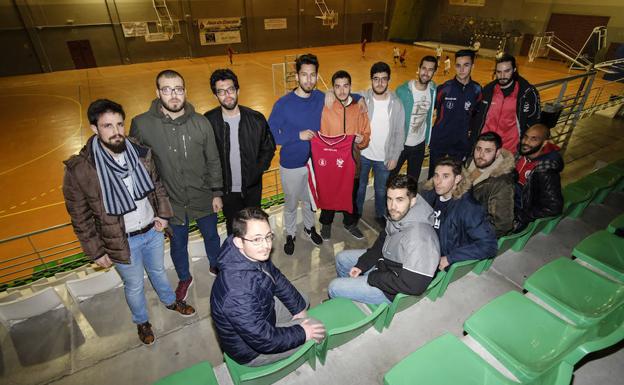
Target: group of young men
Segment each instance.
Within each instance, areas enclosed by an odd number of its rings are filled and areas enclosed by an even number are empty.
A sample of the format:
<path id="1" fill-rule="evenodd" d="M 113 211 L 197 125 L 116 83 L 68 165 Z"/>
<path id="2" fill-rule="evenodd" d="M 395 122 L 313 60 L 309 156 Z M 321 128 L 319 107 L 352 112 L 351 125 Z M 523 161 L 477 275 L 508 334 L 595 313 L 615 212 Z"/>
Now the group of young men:
<path id="1" fill-rule="evenodd" d="M 93 134 L 79 154 L 67 159 L 63 191 L 74 229 L 85 252 L 101 267 L 115 266 L 123 280 L 126 299 L 143 344 L 155 342 L 148 316 L 143 284 L 144 269 L 164 306 L 187 317 L 196 312 L 186 301 L 192 280 L 187 251 L 189 223 L 194 220 L 203 237 L 211 273 L 216 276 L 211 295 L 211 311 L 221 348 L 239 363 L 256 367 L 285 357 L 307 340 L 321 341 L 326 333 L 322 324 L 305 313 L 309 302 L 269 260 L 275 236 L 260 205 L 263 172 L 268 169 L 276 148 L 280 144 L 280 172 L 284 198 L 285 255 L 295 253 L 297 210 L 301 206 L 303 235 L 318 245 L 331 238 L 335 212 L 342 211 L 345 230 L 358 239 L 365 238 L 357 224 L 362 213 L 370 171 L 374 173 L 375 217 L 382 231 L 370 249 L 346 250 L 336 256 L 337 277 L 329 285 L 329 297 L 344 297 L 370 304 L 388 303 L 399 293 L 418 295 L 425 290 L 437 272 L 458 261 L 495 257 L 498 237 L 522 229 L 537 218 L 560 214 L 562 207 L 559 173 L 564 164 L 556 146 L 548 142 L 549 128 L 539 123 L 539 94 L 518 74 L 514 58 L 506 54 L 496 61 L 496 80 L 483 89 L 470 77 L 474 61 L 474 51 L 456 52 L 456 77 L 437 87 L 432 81 L 439 63 L 430 55 L 421 59 L 417 78 L 401 84 L 394 93 L 389 88 L 391 69 L 381 61 L 370 67 L 371 89 L 357 93 L 351 91 L 351 75 L 339 70 L 332 77 L 332 90 L 326 94 L 316 90 L 319 62 L 313 54 L 300 55 L 296 62 L 297 88 L 276 101 L 268 121 L 260 113 L 238 104 L 239 82 L 232 70 L 216 70 L 210 78 L 211 90 L 221 106 L 200 115 L 187 100 L 183 76 L 169 69 L 156 76 L 156 96 L 148 111 L 133 118 L 128 139 L 125 133 L 123 107 L 105 98 L 92 103 L 87 112 Z M 166 278 L 163 261 L 165 229 L 171 240 L 171 255 L 179 280 L 175 293 Z M 430 180 L 419 193 L 418 182 L 427 145 L 430 153 Z M 229 237 L 220 246 L 216 214 L 223 209 Z M 321 235 L 316 230 L 313 205 L 321 202 Z M 311 175 L 335 175 L 316 179 L 318 202 L 310 195 Z M 407 162 L 407 175 L 398 173 Z"/>

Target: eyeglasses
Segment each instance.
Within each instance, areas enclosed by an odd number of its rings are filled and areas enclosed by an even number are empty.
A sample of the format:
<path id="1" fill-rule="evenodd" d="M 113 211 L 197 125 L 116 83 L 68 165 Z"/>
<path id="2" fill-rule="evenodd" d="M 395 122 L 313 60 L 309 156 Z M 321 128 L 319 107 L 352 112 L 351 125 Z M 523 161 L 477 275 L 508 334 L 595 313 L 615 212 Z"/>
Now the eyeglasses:
<path id="1" fill-rule="evenodd" d="M 373 76 L 372 81 L 377 83 L 382 82 L 388 82 L 389 78 L 390 77 L 374 77 Z"/>
<path id="2" fill-rule="evenodd" d="M 224 96 L 226 93 L 232 95 L 236 93 L 236 88 L 233 86 L 230 87 L 226 89 L 218 89 L 216 90 L 216 94 L 219 96 Z"/>
<path id="3" fill-rule="evenodd" d="M 275 234 L 274 233 L 270 233 L 270 234 L 264 237 L 260 236 L 258 236 L 252 239 L 248 239 L 243 237 L 240 238 L 246 241 L 251 242 L 253 245 L 258 246 L 262 246 L 263 242 L 265 242 L 270 245 L 275 238 Z"/>
<path id="4" fill-rule="evenodd" d="M 164 87 L 159 89 L 162 94 L 167 95 L 174 93 L 177 95 L 181 95 L 185 93 L 185 88 L 181 86 L 173 87 L 166 86 Z"/>

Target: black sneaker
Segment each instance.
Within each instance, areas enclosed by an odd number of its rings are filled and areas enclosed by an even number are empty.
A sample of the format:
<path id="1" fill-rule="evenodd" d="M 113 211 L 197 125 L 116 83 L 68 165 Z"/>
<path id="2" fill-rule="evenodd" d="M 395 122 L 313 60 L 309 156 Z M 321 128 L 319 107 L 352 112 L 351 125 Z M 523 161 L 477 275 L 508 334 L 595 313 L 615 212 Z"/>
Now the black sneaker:
<path id="1" fill-rule="evenodd" d="M 331 224 L 325 225 L 327 224 L 322 224 L 321 231 L 321 233 L 320 233 L 323 240 L 329 240 L 331 237 Z"/>
<path id="2" fill-rule="evenodd" d="M 317 246 L 322 244 L 323 240 L 321 236 L 317 233 L 314 226 L 309 229 L 309 230 L 304 228 L 304 234 Z"/>
<path id="3" fill-rule="evenodd" d="M 285 254 L 290 255 L 291 255 L 294 253 L 295 245 L 295 237 L 288 235 L 286 241 L 286 242 L 284 245 L 284 250 Z"/>
<path id="4" fill-rule="evenodd" d="M 357 225 L 353 225 L 349 227 L 345 226 L 345 229 L 355 238 L 359 240 L 364 239 L 364 235 L 363 234 Z"/>

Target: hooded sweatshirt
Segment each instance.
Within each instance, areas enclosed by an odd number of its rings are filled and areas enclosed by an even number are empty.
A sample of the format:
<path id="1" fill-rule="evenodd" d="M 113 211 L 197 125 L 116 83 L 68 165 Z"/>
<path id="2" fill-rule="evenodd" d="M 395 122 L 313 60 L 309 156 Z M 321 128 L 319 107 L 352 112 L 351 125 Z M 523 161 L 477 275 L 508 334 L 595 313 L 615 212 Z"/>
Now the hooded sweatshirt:
<path id="1" fill-rule="evenodd" d="M 438 238 L 432 226 L 433 222 L 433 211 L 431 207 L 421 196 L 417 195 L 415 204 L 401 220 L 397 221 L 388 218 L 385 231 L 381 232 L 374 245 L 361 256 L 355 266 L 364 272 L 376 267 L 368 276 L 369 285 L 376 287 L 383 291 L 387 298 L 392 301 L 397 293 L 413 295 L 420 295 L 425 291 L 434 276 L 439 264 L 440 254 L 440 247 Z"/>

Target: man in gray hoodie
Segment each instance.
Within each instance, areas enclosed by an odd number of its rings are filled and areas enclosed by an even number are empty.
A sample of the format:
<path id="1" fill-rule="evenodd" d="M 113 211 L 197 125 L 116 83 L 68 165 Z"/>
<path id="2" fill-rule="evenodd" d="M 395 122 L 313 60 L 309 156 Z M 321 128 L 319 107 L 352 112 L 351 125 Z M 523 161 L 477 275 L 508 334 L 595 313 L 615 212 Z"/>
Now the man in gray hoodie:
<path id="1" fill-rule="evenodd" d="M 185 300 L 193 280 L 189 269 L 188 242 L 189 222 L 194 220 L 202 235 L 210 265 L 210 273 L 217 275 L 216 260 L 220 246 L 220 239 L 217 230 L 217 212 L 222 209 L 223 182 L 219 155 L 212 126 L 204 116 L 196 112 L 193 106 L 186 101 L 186 91 L 184 79 L 177 71 L 165 70 L 156 75 L 156 97 L 148 111 L 135 117 L 131 122 L 130 136 L 152 149 L 156 166 L 169 196 L 174 215 L 169 221 L 173 234 L 171 241 L 171 255 L 179 280 L 175 295 L 178 300 Z"/>
<path id="2" fill-rule="evenodd" d="M 330 298 L 343 297 L 364 303 L 373 304 L 390 303 L 398 293 L 413 295 L 420 295 L 427 289 L 438 267 L 440 258 L 440 248 L 438 238 L 433 227 L 433 211 L 429 204 L 417 193 L 417 183 L 415 179 L 407 175 L 400 174 L 389 178 L 387 185 L 387 206 L 389 215 L 385 230 L 381 232 L 372 247 L 366 250 L 345 250 L 336 255 L 336 267 L 338 277 L 331 282 L 328 289 Z"/>
<path id="3" fill-rule="evenodd" d="M 383 230 L 385 223 L 386 199 L 386 183 L 391 172 L 396 169 L 399 157 L 403 149 L 404 138 L 404 123 L 405 115 L 401 101 L 389 88 L 391 71 L 389 65 L 383 62 L 378 62 L 372 65 L 370 72 L 371 78 L 371 88 L 360 93 L 366 102 L 371 129 L 371 134 L 369 144 L 361 153 L 360 181 L 356 199 L 358 214 L 362 214 L 370 170 L 372 169 L 374 175 L 375 207 L 375 218 Z"/>

